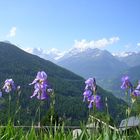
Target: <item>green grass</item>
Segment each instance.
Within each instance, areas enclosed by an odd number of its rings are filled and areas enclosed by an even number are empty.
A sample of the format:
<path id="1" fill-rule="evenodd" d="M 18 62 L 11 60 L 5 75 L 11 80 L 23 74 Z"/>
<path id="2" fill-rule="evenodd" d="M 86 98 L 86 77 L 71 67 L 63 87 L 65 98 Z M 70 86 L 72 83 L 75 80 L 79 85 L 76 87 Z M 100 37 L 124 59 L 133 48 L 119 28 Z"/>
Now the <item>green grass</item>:
<path id="1" fill-rule="evenodd" d="M 7 125 L 8 126 L 0 126 L 0 140 L 140 140 L 140 131 L 138 128 L 128 133 L 120 131 L 113 130 L 108 127 L 110 126 L 104 125 L 103 125 L 97 128 L 91 129 L 90 130 L 85 127 L 86 126 L 81 126 L 81 128 L 82 132 L 78 135 L 75 137 L 73 137 L 72 129 L 65 129 L 65 127 L 63 126 L 48 128 L 40 127 L 42 128 L 31 127 L 27 128 L 21 127 L 14 127 L 13 123 L 10 120 Z"/>

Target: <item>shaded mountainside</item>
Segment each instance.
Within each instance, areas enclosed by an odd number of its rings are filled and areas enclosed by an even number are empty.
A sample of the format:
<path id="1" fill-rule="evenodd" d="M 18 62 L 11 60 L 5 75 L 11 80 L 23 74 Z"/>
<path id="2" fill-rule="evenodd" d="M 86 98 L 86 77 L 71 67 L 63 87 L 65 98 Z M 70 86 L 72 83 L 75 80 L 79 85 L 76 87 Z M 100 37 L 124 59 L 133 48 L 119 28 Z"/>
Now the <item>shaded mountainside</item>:
<path id="1" fill-rule="evenodd" d="M 82 95 L 84 88 L 84 79 L 81 77 L 49 61 L 40 58 L 34 55 L 29 54 L 20 49 L 14 45 L 2 42 L 0 42 L 0 82 L 2 87 L 4 81 L 8 78 L 13 78 L 13 79 L 17 85 L 21 85 L 21 90 L 22 90 L 21 94 L 19 98 L 19 103 L 17 103 L 18 97 L 15 92 L 12 95 L 11 111 L 14 115 L 14 113 L 17 108 L 17 104 L 21 105 L 20 118 L 21 124 L 28 125 L 32 122 L 35 117 L 37 122 L 37 116 L 35 112 L 37 111 L 39 102 L 36 98 L 30 99 L 30 95 L 32 95 L 33 87 L 28 85 L 35 77 L 37 72 L 43 70 L 47 73 L 49 82 L 54 89 L 56 97 L 55 109 L 57 113 L 60 117 L 64 117 L 65 119 L 69 118 L 69 124 L 79 124 L 79 120 L 86 120 L 88 113 L 87 105 L 82 102 L 83 98 Z M 117 116 L 115 120 L 119 120 L 122 115 L 122 110 L 119 109 L 121 105 L 121 109 L 125 104 L 122 100 L 118 99 L 108 92 L 100 88 L 99 89 L 99 93 L 102 97 L 103 103 L 106 96 L 108 97 L 108 101 L 110 113 L 113 117 L 118 115 L 118 119 Z M 0 101 L 0 108 L 1 114 L 0 112 L 1 123 L 7 120 L 7 115 L 6 117 L 8 105 L 8 95 L 4 94 Z M 41 102 L 41 118 L 46 115 L 49 108 L 49 100 Z M 19 119 L 17 115 L 15 119 Z M 104 102 L 103 105 L 104 107 Z"/>
<path id="2" fill-rule="evenodd" d="M 60 60 L 59 59 L 57 64 L 58 64 L 74 72 L 79 75 L 85 77 L 83 78 L 87 78 L 93 76 L 97 79 L 99 84 L 104 85 L 108 80 L 112 79 L 115 75 L 119 74 L 119 73 L 127 68 L 127 65 L 123 62 L 121 62 L 118 60 L 111 54 L 107 51 L 105 50 L 101 50 L 96 48 L 94 49 L 88 49 L 82 52 L 81 52 L 74 54 L 74 53 L 72 54 L 70 53 L 64 57 L 63 56 Z"/>
<path id="3" fill-rule="evenodd" d="M 130 80 L 133 84 L 134 87 L 138 86 L 137 85 L 138 80 L 140 80 L 140 65 L 132 67 L 117 75 L 116 76 L 115 78 L 110 81 L 110 83 L 107 88 L 114 93 L 114 95 L 120 98 L 124 98 L 125 95 L 123 90 L 120 88 L 121 84 L 121 80 L 122 76 L 127 75 L 129 76 Z"/>
<path id="4" fill-rule="evenodd" d="M 121 57 L 119 58 L 120 60 L 121 61 L 127 64 L 127 65 L 132 67 L 140 65 L 140 60 L 139 62 L 140 58 L 140 52 L 136 53 L 132 53 L 132 54 L 125 57 Z"/>
<path id="5" fill-rule="evenodd" d="M 140 80 L 140 65 L 136 66 L 135 66 L 129 69 L 128 70 L 126 73 L 131 76 L 133 80 Z"/>

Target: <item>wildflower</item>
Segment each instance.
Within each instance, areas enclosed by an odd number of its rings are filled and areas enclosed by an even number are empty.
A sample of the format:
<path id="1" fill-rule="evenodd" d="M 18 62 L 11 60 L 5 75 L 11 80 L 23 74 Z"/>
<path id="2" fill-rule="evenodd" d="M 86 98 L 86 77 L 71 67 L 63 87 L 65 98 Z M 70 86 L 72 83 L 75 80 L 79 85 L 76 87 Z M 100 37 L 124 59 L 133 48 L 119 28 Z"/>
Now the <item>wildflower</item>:
<path id="1" fill-rule="evenodd" d="M 90 78 L 85 81 L 86 86 L 85 89 L 90 89 L 95 92 L 97 89 L 96 82 L 95 78 Z"/>
<path id="2" fill-rule="evenodd" d="M 28 84 L 31 85 L 32 85 L 38 82 L 45 82 L 47 79 L 47 74 L 43 71 L 40 72 L 40 70 L 37 74 L 36 78 L 34 79 L 32 83 Z"/>
<path id="3" fill-rule="evenodd" d="M 43 71 L 39 72 L 38 72 L 36 77 L 33 81 L 33 82 L 28 85 L 33 85 L 34 83 L 34 89 L 35 89 L 32 96 L 29 97 L 32 98 L 37 95 L 37 99 L 43 100 L 48 98 L 48 93 L 51 92 L 51 89 L 48 89 L 49 86 L 47 84 L 47 74 Z"/>
<path id="4" fill-rule="evenodd" d="M 135 90 L 133 92 L 136 96 L 140 96 L 140 81 L 139 81 L 137 86 Z"/>
<path id="5" fill-rule="evenodd" d="M 124 76 L 123 78 L 122 76 L 122 83 L 121 88 L 126 90 L 129 89 L 130 89 L 130 93 L 131 92 L 133 91 L 133 87 L 130 81 L 128 76 Z"/>
<path id="6" fill-rule="evenodd" d="M 84 97 L 83 101 L 85 101 L 87 97 L 87 100 L 92 94 L 91 90 L 87 90 L 83 93 Z"/>
<path id="7" fill-rule="evenodd" d="M 97 96 L 96 93 L 97 87 L 95 78 L 90 78 L 86 80 L 85 83 L 86 84 L 84 93 L 83 94 L 84 97 L 83 102 L 84 100 L 85 102 L 86 98 L 89 103 L 88 109 L 89 107 L 89 109 L 93 107 L 94 104 L 97 108 L 99 107 L 99 103 L 101 98 L 98 94 Z"/>
<path id="8" fill-rule="evenodd" d="M 45 85 L 38 83 L 37 82 L 34 86 L 34 90 L 35 89 L 32 96 L 29 97 L 32 98 L 37 95 L 37 98 L 41 100 L 46 99 L 48 97 L 46 91 L 47 85 L 43 84 Z"/>
<path id="9" fill-rule="evenodd" d="M 53 89 L 49 88 L 48 87 L 47 92 L 49 95 L 53 93 Z"/>
<path id="10" fill-rule="evenodd" d="M 6 78 L 5 83 L 3 87 L 3 89 L 4 89 L 6 93 L 10 93 L 9 92 L 16 89 L 14 82 L 12 79 L 7 79 Z"/>
<path id="11" fill-rule="evenodd" d="M 88 97 L 89 104 L 88 108 L 91 109 L 93 106 L 94 104 L 98 109 L 99 107 L 99 105 L 101 98 L 99 95 L 92 95 L 89 99 Z"/>
<path id="12" fill-rule="evenodd" d="M 137 86 L 135 90 L 131 93 L 132 101 L 133 102 L 135 102 L 138 96 L 140 96 L 140 81 L 139 81 Z"/>

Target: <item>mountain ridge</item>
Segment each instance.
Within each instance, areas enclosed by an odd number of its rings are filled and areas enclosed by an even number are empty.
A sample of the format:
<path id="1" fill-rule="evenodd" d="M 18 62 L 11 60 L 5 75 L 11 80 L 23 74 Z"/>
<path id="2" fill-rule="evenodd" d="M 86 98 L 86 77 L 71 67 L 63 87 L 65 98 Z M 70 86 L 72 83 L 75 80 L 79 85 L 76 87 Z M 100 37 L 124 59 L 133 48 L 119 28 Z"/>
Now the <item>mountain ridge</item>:
<path id="1" fill-rule="evenodd" d="M 0 82 L 2 86 L 3 81 L 8 78 L 13 78 L 13 79 L 17 84 L 21 85 L 22 92 L 20 99 L 21 109 L 22 107 L 21 113 L 24 116 L 21 116 L 21 124 L 28 125 L 31 123 L 36 111 L 36 107 L 38 106 L 38 100 L 34 98 L 35 99 L 30 99 L 30 95 L 32 94 L 33 87 L 29 87 L 28 85 L 35 77 L 37 72 L 40 71 L 44 70 L 48 75 L 48 80 L 50 84 L 51 84 L 55 91 L 56 96 L 55 109 L 59 116 L 63 117 L 64 114 L 67 118 L 71 118 L 70 122 L 69 123 L 70 125 L 75 124 L 79 124 L 79 120 L 83 120 L 87 119 L 88 111 L 86 103 L 83 103 L 83 96 L 82 94 L 84 90 L 84 78 L 81 77 L 51 62 L 38 57 L 39 56 L 32 55 L 23 51 L 17 47 L 15 45 L 6 43 L 0 42 L 0 65 L 2 66 L 0 69 Z M 118 99 L 109 92 L 106 91 L 99 87 L 98 86 L 98 91 L 99 93 L 102 97 L 103 108 L 105 107 L 104 103 L 106 96 L 108 99 L 109 105 L 110 105 L 109 109 L 111 116 L 115 116 L 119 113 L 118 118 L 116 118 L 117 122 L 121 117 L 122 119 L 123 112 L 121 115 L 120 112 L 120 106 L 118 106 L 118 103 L 123 106 L 125 106 L 125 104 L 122 100 Z M 7 94 L 6 96 L 5 93 L 3 98 L 4 102 L 0 102 L 2 106 L 4 106 L 5 110 L 0 114 L 1 122 L 6 122 L 6 118 L 2 116 L 4 115 L 5 117 L 7 104 Z M 49 101 L 44 101 L 41 109 L 41 113 L 44 117 L 45 113 L 49 108 Z M 16 94 L 14 94 L 12 100 L 14 104 L 16 99 L 17 100 Z M 15 108 L 12 104 L 11 109 L 12 107 L 12 112 L 14 113 Z M 113 106 L 111 105 L 113 102 Z M 25 120 L 24 118 L 26 118 L 26 122 Z"/>
<path id="2" fill-rule="evenodd" d="M 59 60 L 58 60 L 57 64 L 66 68 L 74 72 L 79 75 L 84 76 L 82 77 L 87 78 L 93 76 L 97 78 L 98 80 L 102 80 L 107 78 L 108 77 L 112 77 L 121 71 L 127 68 L 128 66 L 123 62 L 121 62 L 118 60 L 111 54 L 107 51 L 106 50 L 94 49 L 89 49 L 87 50 L 79 53 L 65 58 L 64 59 L 62 58 Z"/>
<path id="3" fill-rule="evenodd" d="M 102 50 L 97 48 L 82 48 L 84 49 L 76 48 L 77 47 L 70 49 L 64 56 L 54 61 L 57 64 L 68 69 L 81 76 L 85 78 L 87 78 L 93 76 L 97 78 L 98 82 L 99 85 L 108 90 L 110 90 L 110 87 L 109 89 L 111 82 L 120 73 L 124 73 L 130 68 L 140 65 L 140 61 L 138 61 L 140 58 L 140 52 L 130 52 L 132 51 L 123 52 L 116 54 L 112 54 L 106 50 Z"/>

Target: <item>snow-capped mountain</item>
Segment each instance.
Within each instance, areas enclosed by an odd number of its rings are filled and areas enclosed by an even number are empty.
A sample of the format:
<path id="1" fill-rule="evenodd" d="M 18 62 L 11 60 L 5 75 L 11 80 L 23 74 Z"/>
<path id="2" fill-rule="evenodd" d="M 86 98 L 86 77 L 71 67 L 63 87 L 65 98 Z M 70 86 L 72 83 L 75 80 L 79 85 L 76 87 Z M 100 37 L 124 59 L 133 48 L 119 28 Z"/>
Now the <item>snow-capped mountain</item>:
<path id="1" fill-rule="evenodd" d="M 130 67 L 136 66 L 140 66 L 140 52 L 126 52 L 116 53 L 112 54 L 106 50 L 102 50 L 97 48 L 92 48 L 86 47 L 88 48 L 82 48 L 74 47 L 72 48 L 66 52 L 62 52 L 56 49 L 52 49 L 47 51 L 45 51 L 39 48 L 30 49 L 26 49 L 26 51 L 39 56 L 45 59 L 52 61 L 57 64 L 81 76 L 85 78 L 94 77 L 97 79 L 97 83 L 101 86 L 108 89 L 108 90 L 112 90 L 112 87 L 108 86 L 112 83 L 113 83 L 113 79 L 129 70 Z"/>
<path id="2" fill-rule="evenodd" d="M 90 77 L 94 77 L 93 76 L 100 80 L 100 81 L 106 79 L 106 78 L 110 78 L 117 74 L 122 70 L 126 69 L 127 67 L 125 63 L 121 62 L 112 55 L 112 54 L 105 50 L 101 50 L 96 48 L 92 49 L 93 48 L 89 48 L 83 51 L 78 51 L 77 48 L 75 53 L 74 49 L 68 53 L 63 56 L 65 57 L 60 57 L 62 58 L 58 60 L 57 63 L 58 64 L 80 75 L 86 78 Z"/>
<path id="3" fill-rule="evenodd" d="M 140 58 L 140 52 L 130 52 L 132 53 L 128 53 L 129 55 L 124 56 L 126 57 L 118 57 L 119 60 L 125 63 L 129 66 L 131 67 L 140 65 L 140 60 L 139 62 Z"/>
<path id="4" fill-rule="evenodd" d="M 51 49 L 46 52 L 44 52 L 43 57 L 46 59 L 56 61 L 62 57 L 64 56 L 65 52 L 62 52 L 57 49 L 53 48 Z"/>
<path id="5" fill-rule="evenodd" d="M 104 51 L 97 48 L 85 48 L 83 49 L 74 47 L 74 48 L 71 49 L 64 53 L 63 52 L 64 55 L 58 59 L 57 58 L 57 63 L 58 63 L 66 59 L 71 58 L 75 59 L 76 58 L 81 58 L 89 56 L 93 58 L 100 57 L 98 56 L 103 55 L 103 52 L 110 53 L 105 50 Z"/>
<path id="6" fill-rule="evenodd" d="M 42 49 L 38 48 L 30 49 L 26 49 L 27 52 L 37 55 L 43 58 L 51 61 L 67 69 L 72 71 L 77 74 L 85 78 L 91 77 L 95 77 L 97 79 L 99 84 L 103 86 L 105 84 L 107 84 L 107 80 L 108 81 L 117 75 L 122 71 L 124 71 L 128 68 L 134 66 L 140 65 L 140 53 L 136 52 L 126 52 L 116 53 L 112 54 L 106 50 L 102 50 L 97 48 L 92 48 L 86 47 L 84 48 L 74 47 L 72 48 L 66 52 L 62 52 L 54 48 L 46 51 Z"/>

